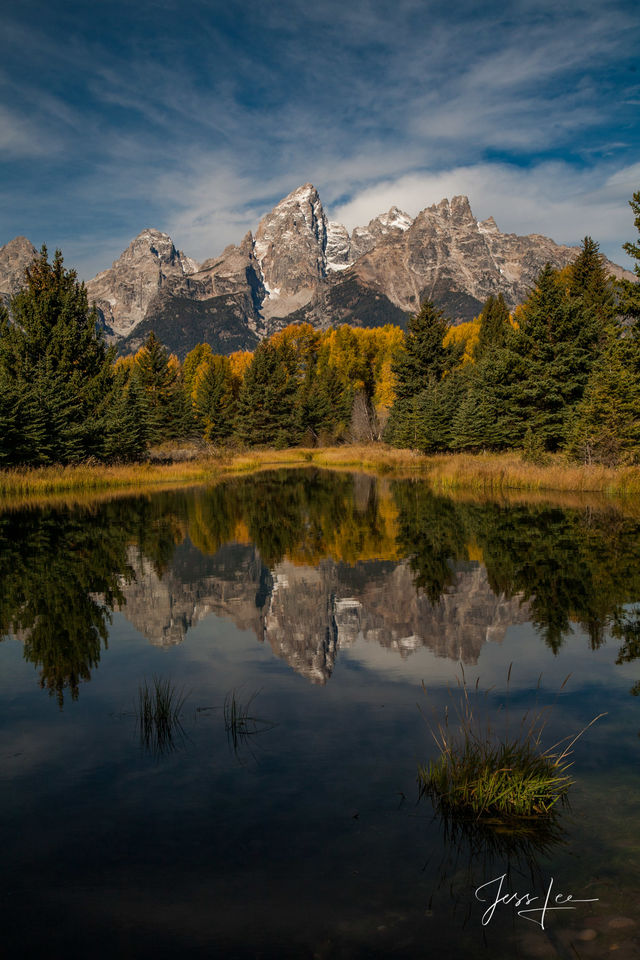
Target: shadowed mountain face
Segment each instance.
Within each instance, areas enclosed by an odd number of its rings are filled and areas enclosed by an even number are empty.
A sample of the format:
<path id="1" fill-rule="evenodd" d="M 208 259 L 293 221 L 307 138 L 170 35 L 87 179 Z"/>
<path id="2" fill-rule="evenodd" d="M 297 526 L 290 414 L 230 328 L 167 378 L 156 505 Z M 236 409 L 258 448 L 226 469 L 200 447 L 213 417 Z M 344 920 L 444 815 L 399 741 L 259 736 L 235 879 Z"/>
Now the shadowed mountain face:
<path id="1" fill-rule="evenodd" d="M 328 220 L 317 191 L 309 182 L 293 191 L 262 218 L 255 233 L 199 264 L 175 247 L 169 235 L 149 228 L 142 231 L 112 266 L 88 282 L 89 299 L 96 304 L 107 334 L 117 341 L 123 354 L 136 350 L 151 328 L 181 358 L 199 342 L 207 342 L 222 354 L 253 347 L 262 339 L 289 323 L 306 321 L 321 329 L 340 322 L 371 327 L 391 322 L 404 326 L 409 314 L 418 310 L 425 297 L 429 297 L 457 323 L 476 317 L 488 296 L 502 293 L 511 309 L 526 298 L 545 263 L 561 269 L 575 258 L 579 248 L 562 246 L 541 235 L 502 234 L 493 218 L 477 222 L 466 196 L 457 196 L 425 208 L 414 218 L 395 207 L 350 232 L 342 225 Z M 25 238 L 17 238 L 0 249 L 0 295 L 7 296 L 18 288 L 34 249 Z M 611 273 L 633 279 L 633 274 L 607 261 Z"/>
<path id="2" fill-rule="evenodd" d="M 268 473 L 228 481 L 211 489 L 115 500 L 88 508 L 75 507 L 15 510 L 0 515 L 0 636 L 12 634 L 23 642 L 25 658 L 37 666 L 41 684 L 62 701 L 67 693 L 76 698 L 104 654 L 113 611 L 120 611 L 152 645 L 188 644 L 190 631 L 209 617 L 213 644 L 217 617 L 253 634 L 299 674 L 314 683 L 326 683 L 340 663 L 341 651 L 361 643 L 374 644 L 403 659 L 420 649 L 467 664 L 477 662 L 487 642 L 501 642 L 510 625 L 531 621 L 543 642 L 556 652 L 578 622 L 597 648 L 622 623 L 627 615 L 623 607 L 640 596 L 640 521 L 609 506 L 561 508 L 544 502 L 536 505 L 460 502 L 432 494 L 425 482 L 386 482 L 363 476 L 310 470 Z M 638 645 L 626 640 L 624 661 L 635 658 Z"/>

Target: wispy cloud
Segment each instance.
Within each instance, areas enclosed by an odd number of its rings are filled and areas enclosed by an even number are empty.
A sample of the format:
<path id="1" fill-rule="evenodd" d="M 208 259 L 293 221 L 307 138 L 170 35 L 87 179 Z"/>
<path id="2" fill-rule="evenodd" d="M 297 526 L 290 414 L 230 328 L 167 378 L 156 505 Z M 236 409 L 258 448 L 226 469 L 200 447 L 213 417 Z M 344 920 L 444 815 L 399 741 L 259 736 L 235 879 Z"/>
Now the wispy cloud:
<path id="1" fill-rule="evenodd" d="M 174 1 L 112 4 L 108 13 L 37 0 L 26 0 L 5 17 L 6 57 L 0 68 L 0 163 L 4 160 L 0 242 L 19 232 L 64 244 L 85 276 L 106 265 L 144 225 L 158 226 L 198 260 L 218 253 L 228 242 L 236 242 L 274 202 L 302 182 L 314 181 L 330 211 L 354 226 L 396 203 L 413 211 L 454 192 L 468 193 L 480 217 L 493 213 L 503 228 L 575 240 L 586 232 L 617 248 L 629 236 L 627 199 L 638 185 L 627 185 L 639 147 L 637 51 L 640 41 L 637 13 L 629 0 L 559 5 L 551 0 L 516 0 L 509 6 L 460 0 L 453 12 L 445 0 L 319 0 L 285 0 L 277 4 L 230 0 L 226 5 L 190 0 L 179 10 Z"/>
<path id="2" fill-rule="evenodd" d="M 566 163 L 555 161 L 527 169 L 505 164 L 486 164 L 448 169 L 434 173 L 414 173 L 398 179 L 385 181 L 364 190 L 347 203 L 334 208 L 333 215 L 351 229 L 395 204 L 413 215 L 444 198 L 462 194 L 469 196 L 472 208 L 479 220 L 493 215 L 502 231 L 521 234 L 542 233 L 561 243 L 576 244 L 586 235 L 591 235 L 610 259 L 622 264 L 630 263 L 620 248 L 621 240 L 633 234 L 633 219 L 627 202 L 640 180 L 640 163 L 609 174 L 605 167 L 578 172 Z"/>

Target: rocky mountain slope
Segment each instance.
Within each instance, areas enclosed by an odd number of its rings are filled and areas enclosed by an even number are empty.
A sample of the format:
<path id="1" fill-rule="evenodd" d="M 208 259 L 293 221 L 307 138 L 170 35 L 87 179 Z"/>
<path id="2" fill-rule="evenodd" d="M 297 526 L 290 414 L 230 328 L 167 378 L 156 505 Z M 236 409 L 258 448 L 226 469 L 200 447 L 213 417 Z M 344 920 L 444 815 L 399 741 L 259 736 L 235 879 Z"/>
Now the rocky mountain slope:
<path id="1" fill-rule="evenodd" d="M 36 254 L 36 250 L 30 242 L 24 236 L 18 236 L 0 248 L 0 302 L 7 303 L 10 297 L 17 293 L 21 287 L 24 280 L 25 269 L 29 266 Z"/>
<path id="2" fill-rule="evenodd" d="M 91 302 L 95 302 L 108 335 L 119 342 L 123 353 L 137 348 L 151 329 L 181 357 L 198 342 L 207 341 L 219 352 L 255 347 L 259 340 L 290 322 L 307 321 L 320 328 L 342 321 L 371 327 L 389 322 L 403 324 L 425 297 L 430 297 L 457 323 L 474 317 L 488 296 L 501 292 L 511 308 L 524 300 L 545 262 L 561 269 L 575 257 L 578 247 L 561 246 L 541 235 L 520 236 L 502 233 L 493 218 L 477 222 L 466 197 L 458 196 L 423 209 L 415 219 L 395 207 L 352 232 L 327 218 L 317 191 L 311 183 L 294 190 L 260 221 L 254 236 L 250 231 L 238 245 L 230 245 L 218 256 L 199 264 L 176 248 L 168 234 L 145 228 L 111 266 L 86 284 Z M 13 293 L 34 250 L 25 238 L 17 238 L 0 249 L 0 295 Z M 608 264 L 612 274 L 633 276 L 614 264 Z"/>

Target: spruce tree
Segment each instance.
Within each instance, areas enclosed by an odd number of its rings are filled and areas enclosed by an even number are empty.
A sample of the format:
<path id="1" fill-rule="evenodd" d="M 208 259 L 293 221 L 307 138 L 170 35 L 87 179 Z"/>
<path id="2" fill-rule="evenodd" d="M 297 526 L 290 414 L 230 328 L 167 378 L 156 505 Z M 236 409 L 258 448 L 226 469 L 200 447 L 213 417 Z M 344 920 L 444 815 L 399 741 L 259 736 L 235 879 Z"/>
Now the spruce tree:
<path id="1" fill-rule="evenodd" d="M 567 297 L 559 282 L 557 273 L 548 263 L 539 276 L 536 287 L 526 304 L 522 324 L 510 340 L 510 348 L 514 355 L 514 370 L 517 374 L 511 392 L 513 423 L 513 444 L 522 443 L 526 430 L 530 428 L 538 437 L 546 450 L 557 450 L 566 439 L 567 425 L 583 395 L 597 352 L 598 327 L 592 318 L 586 320 L 579 299 Z"/>
<path id="2" fill-rule="evenodd" d="M 584 397 L 577 407 L 570 425 L 567 447 L 570 454 L 585 463 L 597 462 L 608 466 L 635 463 L 640 459 L 640 346 L 637 340 L 626 333 L 612 330 L 609 344 L 593 369 Z"/>
<path id="3" fill-rule="evenodd" d="M 268 342 L 263 342 L 257 348 L 247 371 L 239 395 L 235 423 L 235 433 L 240 440 L 249 444 L 276 446 L 280 447 L 298 442 L 300 434 L 295 407 L 298 383 L 295 374 L 295 357 L 287 343 L 277 348 Z"/>
<path id="4" fill-rule="evenodd" d="M 404 350 L 391 366 L 396 379 L 396 396 L 399 401 L 414 396 L 427 387 L 429 383 L 439 381 L 444 373 L 451 368 L 460 357 L 460 348 L 455 345 L 445 345 L 444 339 L 451 326 L 451 321 L 429 300 L 424 300 L 419 313 L 409 319 Z"/>
<path id="5" fill-rule="evenodd" d="M 140 384 L 147 397 L 147 414 L 146 431 L 150 443 L 155 443 L 184 436 L 188 425 L 188 404 L 182 388 L 179 363 L 174 356 L 170 356 L 168 351 L 152 330 L 136 356 L 137 372 Z"/>
<path id="6" fill-rule="evenodd" d="M 193 409 L 197 424 L 202 430 L 205 441 L 219 443 L 229 438 L 233 430 L 235 411 L 234 385 L 230 362 L 227 356 L 213 355 L 201 363 L 193 380 Z"/>
<path id="7" fill-rule="evenodd" d="M 149 404 L 147 394 L 142 386 L 138 369 L 134 365 L 133 369 L 116 369 L 106 420 L 105 445 L 107 455 L 111 458 L 127 461 L 141 460 L 145 456 L 149 440 L 148 424 L 149 420 Z"/>
<path id="8" fill-rule="evenodd" d="M 505 346 L 510 329 L 509 312 L 502 293 L 498 293 L 497 297 L 490 296 L 484 306 L 480 318 L 480 326 L 479 337 L 474 352 L 474 360 L 479 361 L 489 354 Z"/>
<path id="9" fill-rule="evenodd" d="M 621 294 L 621 308 L 626 315 L 632 317 L 636 322 L 634 332 L 636 337 L 640 337 L 640 242 L 627 242 L 622 245 L 626 253 L 635 261 L 634 270 L 639 280 L 635 283 L 625 279 L 621 281 L 619 285 Z M 634 213 L 634 225 L 640 234 L 640 190 L 634 193 L 632 199 L 629 203 Z"/>
<path id="10" fill-rule="evenodd" d="M 451 321 L 429 300 L 425 300 L 418 314 L 410 318 L 404 348 L 392 365 L 392 370 L 396 380 L 396 399 L 391 410 L 384 434 L 386 440 L 395 445 L 431 449 L 438 428 L 432 420 L 434 413 L 433 404 L 438 402 L 438 385 L 445 373 L 451 370 L 460 358 L 462 351 L 461 345 L 444 343 L 445 337 L 451 326 Z"/>
<path id="11" fill-rule="evenodd" d="M 11 300 L 11 323 L 5 316 L 0 323 L 0 383 L 13 384 L 9 394 L 12 407 L 10 418 L 11 439 L 3 445 L 12 459 L 27 463 L 74 462 L 91 456 L 104 457 L 105 402 L 109 392 L 113 351 L 107 349 L 97 325 L 96 311 L 89 308 L 85 286 L 79 282 L 75 271 L 65 269 L 60 251 L 56 251 L 53 262 L 49 263 L 46 246 L 25 273 L 25 287 Z"/>

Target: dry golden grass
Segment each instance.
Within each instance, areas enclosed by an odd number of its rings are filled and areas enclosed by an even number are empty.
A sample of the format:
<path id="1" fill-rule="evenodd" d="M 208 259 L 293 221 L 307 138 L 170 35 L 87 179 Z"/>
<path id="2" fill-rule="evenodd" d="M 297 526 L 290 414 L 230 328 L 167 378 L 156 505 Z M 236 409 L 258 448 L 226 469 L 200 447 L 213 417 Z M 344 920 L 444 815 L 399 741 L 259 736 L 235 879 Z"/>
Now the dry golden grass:
<path id="1" fill-rule="evenodd" d="M 423 477 L 436 490 L 444 492 L 467 491 L 477 496 L 507 496 L 512 492 L 540 493 L 603 494 L 618 496 L 634 496 L 640 493 L 640 467 L 610 468 L 572 464 L 560 455 L 550 456 L 543 465 L 524 462 L 518 452 L 501 454 L 442 454 L 429 456 L 378 444 L 308 449 L 262 450 L 212 452 L 193 460 L 170 463 L 149 463 L 111 466 L 87 464 L 67 467 L 21 468 L 0 471 L 0 498 L 35 498 L 72 491 L 82 495 L 102 490 L 143 490 L 211 483 L 228 476 L 276 468 L 315 466 L 330 469 L 356 470 L 395 477 Z"/>
<path id="2" fill-rule="evenodd" d="M 0 471 L 0 496 L 38 495 L 68 491 L 88 491 L 121 488 L 147 488 L 163 485 L 167 486 L 184 485 L 208 481 L 216 477 L 220 469 L 219 461 L 213 458 L 205 458 L 200 460 L 183 463 L 157 464 L 148 463 L 120 465 L 93 465 L 55 466 L 39 468 L 17 468 Z"/>
<path id="3" fill-rule="evenodd" d="M 610 495 L 634 495 L 640 493 L 640 467 L 627 467 L 614 469 L 596 465 L 591 466 L 571 463 L 562 455 L 549 456 L 544 464 L 535 464 L 524 461 L 518 453 L 476 455 L 462 454 L 441 455 L 425 458 L 427 474 L 433 486 L 443 490 L 462 488 L 484 493 L 499 493 L 512 490 L 527 491 L 545 491 L 583 493 L 602 493 Z"/>

